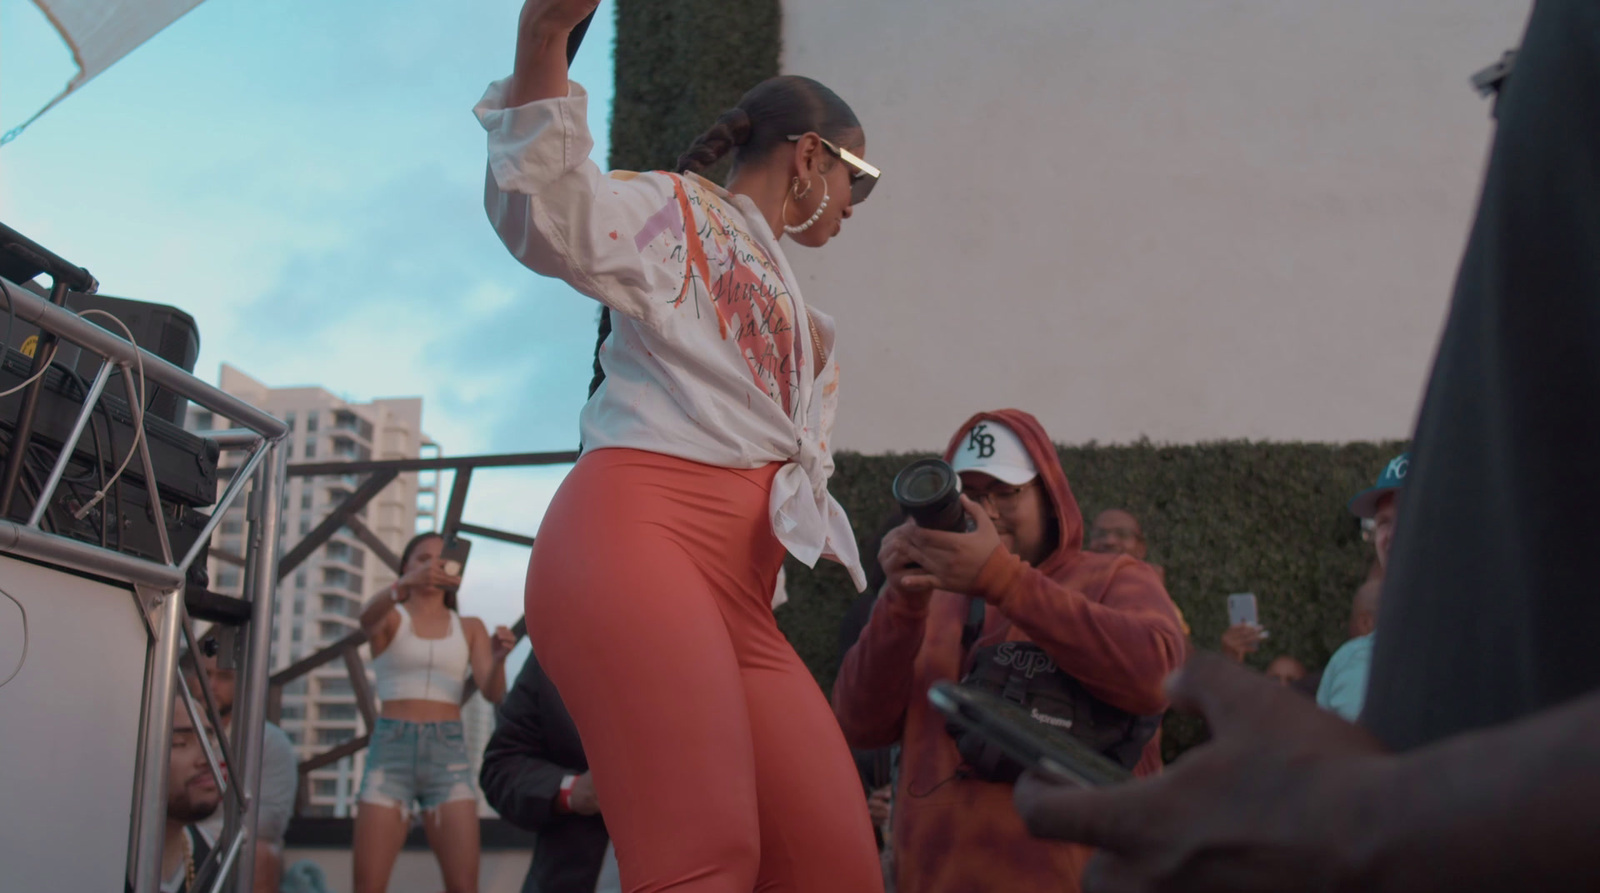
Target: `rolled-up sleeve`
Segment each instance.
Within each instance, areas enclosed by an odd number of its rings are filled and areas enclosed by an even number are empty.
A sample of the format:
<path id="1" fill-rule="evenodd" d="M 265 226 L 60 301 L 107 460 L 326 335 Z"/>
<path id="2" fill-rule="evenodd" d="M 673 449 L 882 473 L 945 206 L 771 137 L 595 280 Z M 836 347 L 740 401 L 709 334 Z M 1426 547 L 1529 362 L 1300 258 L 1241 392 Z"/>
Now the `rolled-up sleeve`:
<path id="1" fill-rule="evenodd" d="M 602 172 L 589 157 L 594 145 L 587 125 L 587 93 L 573 82 L 568 95 L 508 108 L 504 105 L 506 81 L 492 83 L 473 111 L 488 135 L 488 163 L 484 205 L 495 230 L 512 255 L 535 272 L 565 281 L 579 291 L 622 313 L 650 324 L 672 306 L 684 282 L 684 219 L 690 203 L 669 177 L 660 173 Z"/>

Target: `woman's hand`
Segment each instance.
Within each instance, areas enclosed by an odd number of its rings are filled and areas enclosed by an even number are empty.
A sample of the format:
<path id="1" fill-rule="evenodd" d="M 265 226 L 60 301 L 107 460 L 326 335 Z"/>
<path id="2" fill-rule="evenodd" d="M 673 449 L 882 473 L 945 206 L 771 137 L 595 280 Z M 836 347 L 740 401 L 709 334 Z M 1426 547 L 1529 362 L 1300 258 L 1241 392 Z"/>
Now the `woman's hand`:
<path id="1" fill-rule="evenodd" d="M 1236 663 L 1243 663 L 1247 654 L 1257 651 L 1261 642 L 1266 636 L 1266 632 L 1258 624 L 1240 623 L 1226 629 L 1220 639 L 1222 653 Z"/>
<path id="2" fill-rule="evenodd" d="M 519 18 L 519 30 L 522 35 L 533 36 L 566 36 L 585 18 L 594 12 L 600 0 L 526 0 Z"/>
<path id="3" fill-rule="evenodd" d="M 442 570 L 435 561 L 415 568 L 401 577 L 396 584 L 400 597 L 400 601 L 408 600 L 416 591 L 433 589 L 441 591 L 460 588 L 461 577 L 451 575 Z"/>
<path id="4" fill-rule="evenodd" d="M 873 791 L 868 800 L 869 814 L 874 825 L 880 828 L 887 828 L 891 815 L 892 787 L 886 786 Z"/>
<path id="5" fill-rule="evenodd" d="M 516 638 L 509 628 L 502 625 L 496 627 L 491 637 L 491 653 L 495 663 L 503 663 L 516 644 Z"/>
<path id="6" fill-rule="evenodd" d="M 518 38 L 513 73 L 505 95 L 506 108 L 515 108 L 535 101 L 564 97 L 569 94 L 567 63 L 567 45 L 569 36 L 575 27 L 596 9 L 599 0 L 527 0 L 519 17 Z"/>

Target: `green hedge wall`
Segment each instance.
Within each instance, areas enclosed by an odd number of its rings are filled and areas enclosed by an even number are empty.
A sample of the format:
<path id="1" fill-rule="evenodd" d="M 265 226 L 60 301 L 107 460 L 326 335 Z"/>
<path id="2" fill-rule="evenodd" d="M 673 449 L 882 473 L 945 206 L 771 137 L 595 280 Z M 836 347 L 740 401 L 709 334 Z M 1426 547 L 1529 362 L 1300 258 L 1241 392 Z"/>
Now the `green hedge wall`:
<path id="1" fill-rule="evenodd" d="M 1399 443 L 1338 445 L 1226 442 L 1191 446 L 1159 446 L 1144 442 L 1132 445 L 1060 447 L 1060 457 L 1087 521 L 1106 508 L 1126 508 L 1141 520 L 1150 547 L 1149 560 L 1164 567 L 1168 589 L 1191 626 L 1195 647 L 1214 650 L 1226 623 L 1226 596 L 1233 592 L 1256 592 L 1262 621 L 1272 636 L 1249 662 L 1260 670 L 1276 655 L 1289 653 L 1316 670 L 1345 639 L 1351 597 L 1368 570 L 1372 552 L 1344 505 L 1350 496 L 1371 484 L 1386 461 L 1405 447 Z M 787 569 L 790 602 L 777 611 L 779 623 L 825 690 L 831 690 L 837 667 L 839 622 L 856 595 L 844 571 L 825 561 L 813 572 L 791 560 Z M 894 507 L 888 491 L 894 474 L 917 455 L 874 456 L 840 453 L 831 490 L 849 512 L 862 545 L 884 524 Z M 1197 741 L 1204 731 L 1196 720 L 1168 717 L 1166 741 L 1169 758 Z"/>
<path id="2" fill-rule="evenodd" d="M 611 132 L 611 168 L 633 170 L 669 169 L 694 138 L 707 129 L 721 112 L 733 106 L 746 90 L 777 72 L 781 44 L 779 0 L 618 0 L 616 16 L 615 91 Z"/>

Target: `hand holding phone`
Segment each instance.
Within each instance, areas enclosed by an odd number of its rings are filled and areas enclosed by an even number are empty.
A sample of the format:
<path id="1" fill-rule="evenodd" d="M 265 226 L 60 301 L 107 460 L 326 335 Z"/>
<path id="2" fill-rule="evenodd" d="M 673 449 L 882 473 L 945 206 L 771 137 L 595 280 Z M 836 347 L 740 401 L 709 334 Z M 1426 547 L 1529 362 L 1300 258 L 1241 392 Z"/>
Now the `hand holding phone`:
<path id="1" fill-rule="evenodd" d="M 1256 596 L 1252 593 L 1234 593 L 1227 596 L 1228 619 L 1230 627 L 1245 624 L 1253 626 L 1259 626 Z"/>
<path id="2" fill-rule="evenodd" d="M 1038 720 L 1021 706 L 984 692 L 944 681 L 933 684 L 928 693 L 929 701 L 945 716 L 991 741 L 1010 757 L 1038 774 L 1066 783 L 1093 788 L 1131 779 L 1130 772 L 1069 734 Z"/>
<path id="3" fill-rule="evenodd" d="M 439 566 L 443 572 L 459 581 L 470 553 L 472 542 L 456 536 L 447 540 L 440 554 Z M 445 591 L 454 592 L 456 587 L 450 587 Z"/>

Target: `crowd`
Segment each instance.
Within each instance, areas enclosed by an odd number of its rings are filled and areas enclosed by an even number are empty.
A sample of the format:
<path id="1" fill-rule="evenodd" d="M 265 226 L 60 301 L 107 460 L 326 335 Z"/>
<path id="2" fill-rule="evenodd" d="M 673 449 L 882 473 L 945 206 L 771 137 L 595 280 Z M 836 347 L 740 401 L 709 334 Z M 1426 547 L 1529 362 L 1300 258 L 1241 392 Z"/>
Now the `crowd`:
<path id="1" fill-rule="evenodd" d="M 962 479 L 965 533 L 895 523 L 863 562 L 842 509 L 826 492 L 838 385 L 834 321 L 803 300 L 778 240 L 820 248 L 876 184 L 861 124 L 839 96 L 811 79 L 780 76 L 755 87 L 691 146 L 674 172 L 602 174 L 590 161 L 584 92 L 569 81 L 562 51 L 592 0 L 528 0 L 512 76 L 491 86 L 476 111 L 491 141 L 485 203 L 497 232 L 517 259 L 607 305 L 601 381 L 583 415 L 585 452 L 547 512 L 530 565 L 526 603 L 534 653 L 503 701 L 478 783 L 504 817 L 540 833 L 526 890 L 843 891 L 1175 891 L 1588 889 L 1600 875 L 1589 837 L 1598 817 L 1600 713 L 1600 604 L 1590 597 L 1600 400 L 1600 172 L 1600 7 L 1575 0 L 1539 0 L 1497 110 L 1500 123 L 1478 213 L 1410 451 L 1387 463 L 1347 508 L 1370 527 L 1375 571 L 1352 596 L 1348 639 L 1317 674 L 1281 653 L 1259 675 L 1237 665 L 1273 640 L 1254 623 L 1227 629 L 1214 656 L 1193 645 L 1133 514 L 1105 511 L 1088 530 L 1047 432 L 1025 411 L 979 413 L 956 430 L 943 456 Z M 473 795 L 453 709 L 468 670 L 486 695 L 504 693 L 505 634 L 456 617 L 435 543 L 406 557 L 401 583 L 362 614 L 375 643 L 386 715 L 361 789 L 356 886 L 382 890 L 410 810 L 421 809 L 450 891 L 475 890 L 476 824 L 446 816 Z M 1089 790 L 1031 774 L 929 707 L 930 686 L 957 681 L 1010 698 L 1129 770 L 1132 780 Z M 819 691 L 778 629 L 770 605 L 783 555 L 840 562 L 863 594 L 841 634 L 844 655 L 830 698 Z M 191 830 L 218 798 L 195 753 L 200 734 L 178 711 L 164 874 L 179 887 L 207 839 Z M 1163 767 L 1159 720 L 1170 707 L 1204 716 L 1211 739 Z M 726 188 L 697 175 L 731 155 Z"/>

